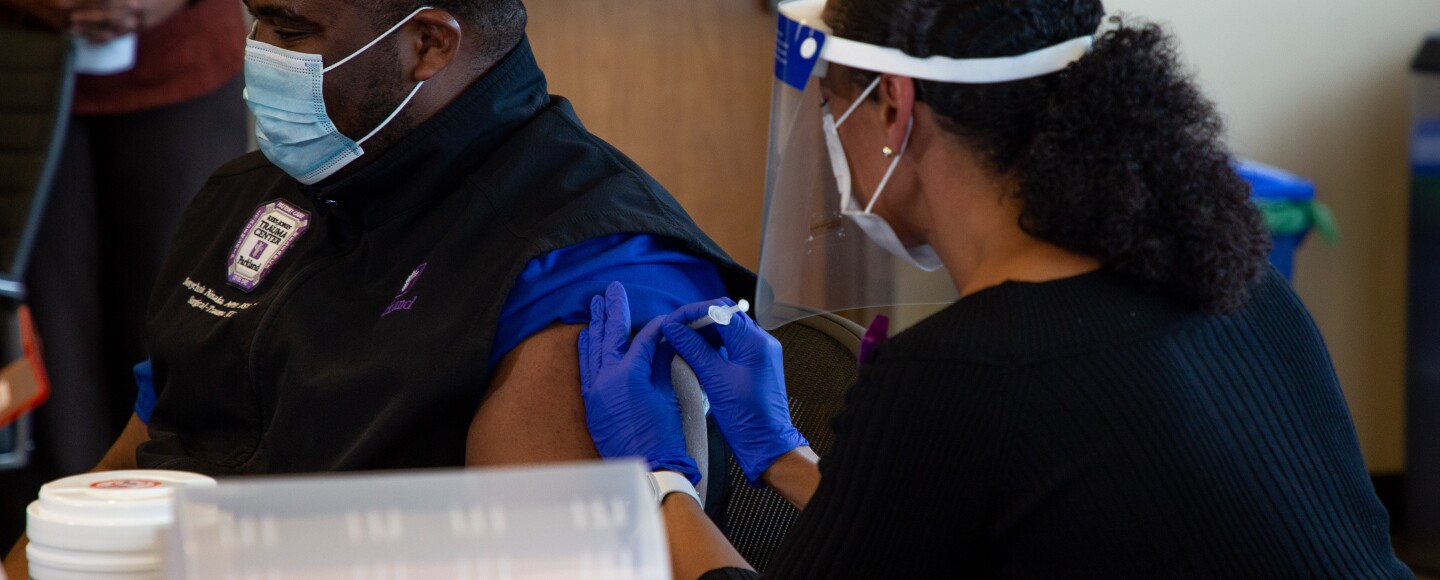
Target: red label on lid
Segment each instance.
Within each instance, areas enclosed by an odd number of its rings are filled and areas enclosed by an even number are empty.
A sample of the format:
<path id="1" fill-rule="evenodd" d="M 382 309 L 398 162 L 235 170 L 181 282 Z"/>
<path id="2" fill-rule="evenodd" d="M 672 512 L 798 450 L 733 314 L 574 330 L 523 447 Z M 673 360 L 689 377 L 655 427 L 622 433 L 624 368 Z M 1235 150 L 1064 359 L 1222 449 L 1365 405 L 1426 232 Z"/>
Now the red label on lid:
<path id="1" fill-rule="evenodd" d="M 96 489 L 143 489 L 159 487 L 164 484 L 160 481 L 140 479 L 118 479 L 114 480 L 107 480 L 93 483 L 89 486 Z"/>

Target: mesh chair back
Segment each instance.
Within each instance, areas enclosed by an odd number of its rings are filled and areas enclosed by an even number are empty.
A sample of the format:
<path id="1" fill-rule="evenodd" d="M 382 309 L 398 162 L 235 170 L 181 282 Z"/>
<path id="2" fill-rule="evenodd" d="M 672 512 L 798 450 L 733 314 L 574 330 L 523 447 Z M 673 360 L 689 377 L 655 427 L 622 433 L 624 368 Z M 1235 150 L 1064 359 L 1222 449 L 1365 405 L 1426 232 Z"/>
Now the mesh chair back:
<path id="1" fill-rule="evenodd" d="M 31 246 L 59 159 L 69 115 L 73 83 L 71 40 L 58 34 L 0 25 L 0 296 L 23 298 L 23 288 L 20 284 Z"/>
<path id="2" fill-rule="evenodd" d="M 811 442 L 813 450 L 823 457 L 830 449 L 834 439 L 829 422 L 843 408 L 845 392 L 856 380 L 859 348 L 863 329 L 854 323 L 829 314 L 800 320 L 781 327 L 773 333 L 783 346 L 787 393 L 790 399 L 792 419 L 798 430 Z M 731 489 L 725 516 L 727 536 L 740 553 L 758 571 L 762 573 L 799 512 L 772 489 L 750 487 L 737 462 L 731 457 L 729 468 Z"/>

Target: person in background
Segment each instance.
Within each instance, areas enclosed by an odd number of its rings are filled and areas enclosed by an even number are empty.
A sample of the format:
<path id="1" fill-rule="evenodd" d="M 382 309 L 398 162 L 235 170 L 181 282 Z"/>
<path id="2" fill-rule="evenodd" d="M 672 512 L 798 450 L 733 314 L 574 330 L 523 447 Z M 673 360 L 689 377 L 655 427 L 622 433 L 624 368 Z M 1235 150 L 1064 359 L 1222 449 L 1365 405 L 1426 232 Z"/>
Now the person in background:
<path id="1" fill-rule="evenodd" d="M 695 477 L 678 424 L 676 395 L 650 372 L 658 352 L 672 348 L 694 368 L 728 444 L 751 483 L 770 486 L 802 510 L 764 575 L 776 578 L 1412 578 L 1391 547 L 1387 513 L 1372 489 L 1342 392 L 1318 329 L 1288 284 L 1265 262 L 1269 240 L 1245 185 L 1231 167 L 1217 114 L 1180 66 L 1173 40 L 1158 26 L 1117 20 L 1099 33 L 1105 10 L 1097 0 L 801 0 L 780 7 L 798 25 L 782 35 L 783 72 L 823 50 L 828 67 L 786 78 L 819 93 L 771 119 L 824 131 L 845 220 L 863 222 L 864 235 L 906 263 L 947 276 L 960 299 L 877 348 L 847 396 L 831 451 L 816 465 L 789 417 L 780 344 L 743 314 L 706 336 L 685 326 L 716 303 L 699 303 L 651 321 L 631 340 L 622 284 L 592 299 L 592 324 L 579 338 L 587 424 L 602 456 L 647 458 L 655 478 L 677 579 L 757 577 L 702 512 L 686 482 Z M 783 220 L 784 200 L 807 192 L 779 187 L 769 192 L 767 221 Z M 761 318 L 768 288 L 782 296 L 778 275 L 761 260 Z M 821 213 L 800 236 L 822 237 L 831 225 Z M 768 229 L 762 256 L 778 255 L 777 232 Z M 783 159 L 772 164 L 771 183 L 788 184 Z M 822 170 L 823 157 L 809 154 L 797 172 Z M 866 279 L 830 279 L 832 285 L 855 286 Z M 785 147 L 794 152 L 804 134 L 791 134 Z"/>
<path id="2" fill-rule="evenodd" d="M 125 424 L 137 392 L 131 368 L 146 357 L 142 338 L 147 298 L 183 210 L 209 174 L 226 161 L 244 153 L 247 144 L 245 107 L 241 99 L 243 46 L 234 40 L 244 35 L 242 9 L 235 0 L 0 0 L 0 22 L 73 33 L 88 42 L 103 43 L 128 34 L 139 33 L 133 69 L 105 76 L 79 74 L 63 150 L 25 282 L 38 329 L 45 342 L 48 371 L 54 386 L 51 400 L 35 413 L 35 451 L 27 470 L 0 474 L 0 539 L 12 539 L 22 531 L 24 508 L 44 481 L 91 468 L 105 452 Z"/>

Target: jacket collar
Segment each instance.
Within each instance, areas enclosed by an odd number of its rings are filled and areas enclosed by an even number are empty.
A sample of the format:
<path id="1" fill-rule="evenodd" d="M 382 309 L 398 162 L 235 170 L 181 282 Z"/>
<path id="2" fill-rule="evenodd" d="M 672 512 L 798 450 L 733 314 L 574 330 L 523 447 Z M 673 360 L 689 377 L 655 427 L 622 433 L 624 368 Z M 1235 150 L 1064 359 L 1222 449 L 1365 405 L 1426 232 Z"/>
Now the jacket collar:
<path id="1" fill-rule="evenodd" d="M 367 230 L 393 216 L 453 190 L 468 172 L 495 152 L 548 102 L 546 80 L 535 59 L 527 38 L 522 38 L 510 54 L 442 110 L 407 134 L 362 169 L 338 179 L 308 186 L 300 185 L 301 191 L 310 196 L 320 214 L 339 213 Z"/>

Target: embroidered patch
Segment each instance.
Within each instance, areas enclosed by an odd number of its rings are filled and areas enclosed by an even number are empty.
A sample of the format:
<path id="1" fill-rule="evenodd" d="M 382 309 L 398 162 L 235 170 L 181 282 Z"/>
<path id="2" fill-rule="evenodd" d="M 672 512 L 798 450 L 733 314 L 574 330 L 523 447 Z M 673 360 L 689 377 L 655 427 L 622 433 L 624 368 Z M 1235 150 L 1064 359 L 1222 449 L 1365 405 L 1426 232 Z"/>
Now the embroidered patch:
<path id="1" fill-rule="evenodd" d="M 259 206 L 237 240 L 228 259 L 227 283 L 247 293 L 252 291 L 262 282 L 272 268 L 306 231 L 310 224 L 310 215 L 281 199 Z"/>
<path id="2" fill-rule="evenodd" d="M 408 276 L 401 289 L 392 302 L 384 311 L 381 316 L 382 318 L 394 312 L 401 310 L 410 310 L 418 300 L 418 296 L 405 300 L 406 296 L 412 291 L 427 267 L 428 263 L 422 263 Z"/>

